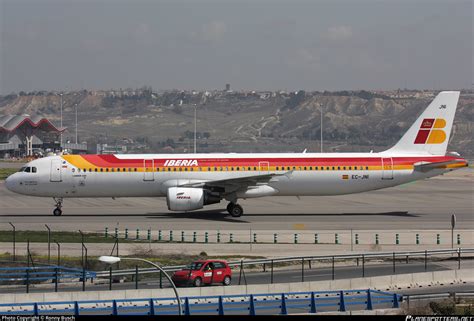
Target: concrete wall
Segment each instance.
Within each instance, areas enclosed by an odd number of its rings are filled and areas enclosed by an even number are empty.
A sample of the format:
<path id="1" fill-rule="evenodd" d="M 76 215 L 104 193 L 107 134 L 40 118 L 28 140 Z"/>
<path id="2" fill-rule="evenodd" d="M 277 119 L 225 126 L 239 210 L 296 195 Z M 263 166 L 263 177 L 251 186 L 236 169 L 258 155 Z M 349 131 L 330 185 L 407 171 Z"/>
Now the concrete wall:
<path id="1" fill-rule="evenodd" d="M 474 273 L 469 269 L 418 273 L 388 276 L 348 279 L 329 281 L 322 281 L 255 285 L 225 286 L 193 288 L 179 288 L 179 296 L 205 296 L 243 294 L 255 294 L 334 290 L 365 289 L 369 288 L 387 291 L 391 290 L 444 285 L 467 282 L 474 282 Z M 67 292 L 54 293 L 6 294 L 0 294 L 0 303 L 16 303 L 39 302 L 95 300 L 154 298 L 174 297 L 174 291 L 170 288 L 164 289 L 123 290 L 105 291 Z"/>

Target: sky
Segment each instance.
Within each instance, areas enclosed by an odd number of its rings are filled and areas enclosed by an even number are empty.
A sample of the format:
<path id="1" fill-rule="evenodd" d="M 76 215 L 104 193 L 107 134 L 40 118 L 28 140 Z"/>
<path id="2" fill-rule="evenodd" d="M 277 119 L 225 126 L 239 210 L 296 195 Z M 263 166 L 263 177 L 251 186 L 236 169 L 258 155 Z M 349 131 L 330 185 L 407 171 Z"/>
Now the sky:
<path id="1" fill-rule="evenodd" d="M 221 0 L 217 1 L 185 0 L 154 1 L 132 0 L 0 0 L 0 95 L 18 91 L 138 88 L 149 85 L 155 90 L 177 89 L 188 90 L 223 89 L 228 82 L 234 90 L 387 90 L 400 88 L 423 89 L 452 89 L 473 88 L 473 5 L 471 0 L 379 0 L 311 1 L 289 0 Z"/>

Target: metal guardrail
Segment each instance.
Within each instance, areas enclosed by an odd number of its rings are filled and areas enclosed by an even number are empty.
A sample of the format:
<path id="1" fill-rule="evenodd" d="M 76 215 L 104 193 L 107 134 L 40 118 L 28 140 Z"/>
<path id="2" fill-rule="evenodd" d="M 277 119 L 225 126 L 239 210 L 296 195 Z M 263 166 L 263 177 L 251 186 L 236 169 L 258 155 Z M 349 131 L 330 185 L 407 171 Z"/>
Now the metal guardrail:
<path id="1" fill-rule="evenodd" d="M 285 257 L 269 259 L 245 260 L 228 262 L 229 266 L 243 266 L 268 264 L 297 262 L 297 263 L 320 260 L 340 260 L 359 259 L 361 260 L 379 258 L 397 259 L 423 256 L 422 257 L 427 258 L 428 256 L 439 255 L 456 255 L 460 261 L 462 254 L 474 253 L 474 248 L 458 248 L 456 249 L 435 250 L 415 251 L 391 252 L 365 253 L 329 256 L 311 256 Z M 136 269 L 123 269 L 121 270 L 114 270 L 112 275 L 117 276 L 136 274 Z M 163 267 L 166 272 L 174 272 L 182 269 L 187 265 L 178 265 Z M 156 273 L 156 268 L 138 268 L 138 274 Z M 108 277 L 111 271 L 97 271 L 97 277 Z"/>
<path id="2" fill-rule="evenodd" d="M 281 314 L 285 315 L 295 313 L 314 313 L 326 311 L 347 311 L 354 307 L 359 310 L 372 310 L 378 308 L 398 308 L 403 296 L 398 294 L 368 289 L 361 290 L 333 291 L 260 294 L 249 294 L 218 296 L 188 297 L 181 299 L 184 306 L 184 314 L 189 315 L 204 314 L 208 315 L 243 314 L 255 315 L 260 314 Z M 146 299 L 105 300 L 95 301 L 80 301 L 0 304 L 0 315 L 33 315 L 37 316 L 42 314 L 81 315 L 172 315 L 178 314 L 178 302 L 176 298 L 150 298 Z"/>
<path id="3" fill-rule="evenodd" d="M 430 300 L 434 299 L 453 298 L 453 299 L 458 298 L 474 298 L 474 292 L 470 291 L 466 292 L 455 292 L 435 293 L 417 294 L 407 295 L 403 295 L 403 301 L 407 301 L 407 302 L 415 300 Z"/>
<path id="4" fill-rule="evenodd" d="M 42 266 L 38 267 L 12 267 L 0 268 L 0 282 L 16 282 L 21 281 L 21 282 L 44 281 L 63 281 L 66 279 L 74 279 L 81 278 L 92 279 L 96 278 L 96 273 L 88 270 L 85 270 L 60 266 Z"/>

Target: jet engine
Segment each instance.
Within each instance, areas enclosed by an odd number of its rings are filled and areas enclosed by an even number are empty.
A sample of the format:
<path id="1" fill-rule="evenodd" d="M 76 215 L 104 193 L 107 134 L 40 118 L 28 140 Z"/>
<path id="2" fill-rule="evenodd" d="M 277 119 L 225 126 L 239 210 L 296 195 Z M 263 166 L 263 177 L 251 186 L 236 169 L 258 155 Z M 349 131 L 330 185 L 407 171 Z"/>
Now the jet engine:
<path id="1" fill-rule="evenodd" d="M 175 187 L 170 187 L 167 191 L 167 201 L 168 209 L 172 211 L 190 211 L 200 209 L 205 205 L 219 203 L 221 199 L 219 195 L 215 195 L 208 191 L 201 188 Z"/>

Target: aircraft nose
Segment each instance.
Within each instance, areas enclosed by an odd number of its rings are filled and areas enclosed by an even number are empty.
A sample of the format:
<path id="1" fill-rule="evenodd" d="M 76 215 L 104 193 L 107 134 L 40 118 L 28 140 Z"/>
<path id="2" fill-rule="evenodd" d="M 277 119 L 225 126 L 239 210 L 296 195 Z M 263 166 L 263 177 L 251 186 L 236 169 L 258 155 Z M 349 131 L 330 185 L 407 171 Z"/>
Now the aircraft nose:
<path id="1" fill-rule="evenodd" d="M 11 174 L 5 181 L 5 185 L 7 189 L 13 192 L 16 192 L 15 185 L 17 185 L 17 181 L 15 177 L 14 178 L 15 174 Z"/>

